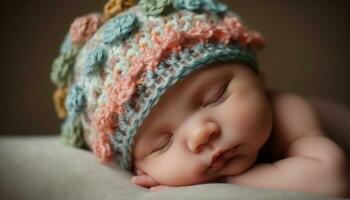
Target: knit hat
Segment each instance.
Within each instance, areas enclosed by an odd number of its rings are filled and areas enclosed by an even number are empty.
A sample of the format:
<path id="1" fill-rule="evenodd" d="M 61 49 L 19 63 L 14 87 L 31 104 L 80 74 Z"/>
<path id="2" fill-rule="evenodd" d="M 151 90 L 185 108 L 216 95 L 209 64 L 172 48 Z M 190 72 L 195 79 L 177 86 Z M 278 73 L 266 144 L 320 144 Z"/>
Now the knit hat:
<path id="1" fill-rule="evenodd" d="M 58 88 L 54 93 L 55 106 L 59 117 L 66 119 L 61 127 L 64 142 L 69 145 L 79 147 L 85 147 L 84 134 L 93 139 L 92 149 L 101 161 L 106 162 L 115 161 L 124 168 L 131 170 L 133 165 L 132 160 L 133 143 L 137 130 L 167 89 L 189 74 L 212 63 L 225 62 L 240 63 L 258 72 L 255 51 L 265 45 L 260 33 L 248 30 L 237 14 L 229 10 L 227 6 L 214 0 L 140 0 L 136 6 L 134 0 L 109 0 L 105 6 L 103 13 L 94 13 L 75 19 L 61 47 L 59 56 L 53 63 L 51 74 L 51 79 Z"/>

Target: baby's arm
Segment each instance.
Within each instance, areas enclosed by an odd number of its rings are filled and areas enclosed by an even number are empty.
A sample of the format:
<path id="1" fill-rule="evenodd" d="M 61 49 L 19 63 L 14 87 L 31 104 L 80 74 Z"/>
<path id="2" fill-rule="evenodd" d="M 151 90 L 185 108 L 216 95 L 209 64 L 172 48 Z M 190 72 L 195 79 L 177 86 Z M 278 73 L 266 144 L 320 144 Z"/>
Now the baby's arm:
<path id="1" fill-rule="evenodd" d="M 258 164 L 254 166 L 243 174 L 227 177 L 227 181 L 231 183 L 261 188 L 277 189 L 293 191 L 308 192 L 317 193 L 329 196 L 344 196 L 349 195 L 349 184 L 350 179 L 347 170 L 349 167 L 349 162 L 344 152 L 332 141 L 323 134 L 316 117 L 308 103 L 299 96 L 285 94 L 273 99 L 273 107 L 275 111 L 276 123 L 276 130 L 281 135 L 279 139 L 280 145 L 277 149 L 282 150 L 284 158 L 274 163 Z"/>
<path id="2" fill-rule="evenodd" d="M 301 138 L 291 144 L 286 154 L 290 155 L 286 158 L 273 163 L 257 164 L 245 173 L 239 175 L 227 177 L 227 182 L 242 185 L 260 188 L 278 189 L 292 191 L 317 193 L 329 196 L 336 196 L 343 197 L 347 195 L 349 184 L 349 177 L 346 173 L 346 160 L 342 152 L 334 142 L 322 136 L 310 136 Z"/>

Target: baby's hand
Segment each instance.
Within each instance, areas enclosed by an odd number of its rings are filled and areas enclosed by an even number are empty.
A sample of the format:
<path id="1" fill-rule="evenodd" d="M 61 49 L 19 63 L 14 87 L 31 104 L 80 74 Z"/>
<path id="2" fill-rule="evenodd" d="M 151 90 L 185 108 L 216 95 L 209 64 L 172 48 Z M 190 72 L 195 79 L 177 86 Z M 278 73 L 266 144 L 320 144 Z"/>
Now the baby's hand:
<path id="1" fill-rule="evenodd" d="M 171 188 L 168 186 L 162 185 L 160 184 L 151 177 L 142 171 L 138 170 L 136 171 L 137 175 L 132 177 L 131 180 L 133 183 L 142 187 L 145 187 L 150 189 L 150 191 L 158 191 L 167 188 Z"/>

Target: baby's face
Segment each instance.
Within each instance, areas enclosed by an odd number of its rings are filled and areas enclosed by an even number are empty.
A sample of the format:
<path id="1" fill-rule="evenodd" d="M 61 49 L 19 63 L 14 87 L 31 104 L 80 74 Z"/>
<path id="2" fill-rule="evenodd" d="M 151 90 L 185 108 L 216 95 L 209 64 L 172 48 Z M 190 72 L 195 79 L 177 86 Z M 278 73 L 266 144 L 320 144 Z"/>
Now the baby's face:
<path id="1" fill-rule="evenodd" d="M 189 75 L 168 89 L 156 106 L 152 108 L 150 114 L 138 130 L 135 140 L 133 155 L 135 168 L 143 171 L 160 184 L 177 186 L 182 185 L 188 185 L 209 182 L 223 176 L 240 174 L 254 164 L 259 150 L 266 141 L 270 134 L 272 125 L 272 117 L 270 105 L 266 96 L 264 86 L 260 78 L 249 68 L 241 65 L 229 63 L 221 63 L 212 65 Z M 219 155 L 226 150 L 225 155 L 220 157 L 214 162 L 215 154 Z"/>

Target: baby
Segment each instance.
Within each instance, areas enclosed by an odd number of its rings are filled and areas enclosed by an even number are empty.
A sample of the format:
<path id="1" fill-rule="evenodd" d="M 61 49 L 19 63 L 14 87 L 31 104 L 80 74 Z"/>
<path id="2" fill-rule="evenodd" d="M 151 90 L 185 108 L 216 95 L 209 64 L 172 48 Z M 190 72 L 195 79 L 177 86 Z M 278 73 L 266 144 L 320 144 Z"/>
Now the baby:
<path id="1" fill-rule="evenodd" d="M 264 85 L 264 80 L 255 55 L 256 51 L 264 47 L 264 41 L 259 33 L 248 29 L 242 22 L 240 17 L 223 4 L 212 0 L 140 0 L 136 6 L 133 0 L 120 1 L 110 0 L 105 6 L 103 14 L 93 13 L 76 19 L 72 24 L 60 51 L 60 55 L 53 63 L 51 78 L 58 88 L 54 94 L 55 107 L 60 118 L 66 118 L 62 128 L 63 141 L 68 145 L 92 149 L 101 161 L 107 164 L 116 163 L 121 167 L 135 173 L 131 180 L 138 185 L 156 190 L 166 187 L 189 185 L 212 182 L 224 182 L 252 187 L 316 193 L 324 195 L 342 197 L 350 195 L 349 160 L 338 145 L 326 137 L 311 107 L 302 97 L 292 94 L 268 91 Z"/>

